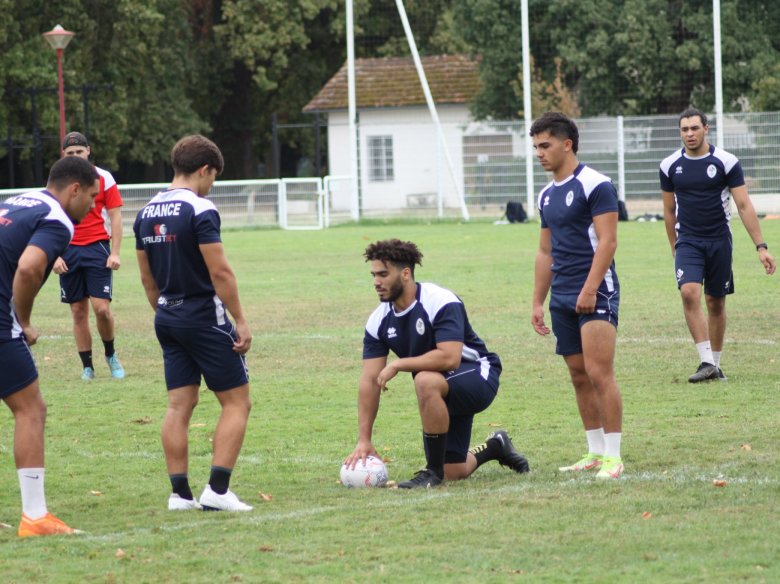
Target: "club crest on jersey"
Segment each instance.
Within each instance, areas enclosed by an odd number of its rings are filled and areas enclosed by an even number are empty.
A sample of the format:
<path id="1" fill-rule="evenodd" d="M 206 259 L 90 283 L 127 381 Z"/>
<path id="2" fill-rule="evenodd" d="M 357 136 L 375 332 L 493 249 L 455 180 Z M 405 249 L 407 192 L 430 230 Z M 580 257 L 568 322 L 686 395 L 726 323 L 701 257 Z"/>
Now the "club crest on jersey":
<path id="1" fill-rule="evenodd" d="M 682 279 L 684 275 L 684 271 L 682 269 L 678 269 L 676 272 L 676 278 L 678 282 Z"/>
<path id="2" fill-rule="evenodd" d="M 707 167 L 707 174 L 709 178 L 713 178 L 716 176 L 717 172 L 715 165 L 711 164 Z"/>
<path id="3" fill-rule="evenodd" d="M 397 332 L 395 328 L 394 327 L 390 327 L 387 331 L 387 336 L 389 339 L 392 338 L 396 338 L 397 336 Z"/>
<path id="4" fill-rule="evenodd" d="M 152 236 L 143 237 L 141 241 L 145 244 L 162 243 L 171 243 L 176 241 L 176 234 L 168 234 L 168 227 L 164 224 L 155 224 L 153 228 L 154 235 Z"/>
<path id="5" fill-rule="evenodd" d="M 0 209 L 0 226 L 7 226 L 13 223 L 14 222 L 10 219 L 6 218 L 5 215 L 10 211 L 7 209 Z"/>
<path id="6" fill-rule="evenodd" d="M 423 335 L 425 331 L 425 325 L 421 318 L 418 318 L 416 322 L 416 330 L 419 335 Z"/>
<path id="7" fill-rule="evenodd" d="M 543 206 L 548 206 L 550 202 L 549 197 L 549 195 L 546 195 L 544 199 Z"/>
<path id="8" fill-rule="evenodd" d="M 566 196 L 565 202 L 567 207 L 571 206 L 571 205 L 573 201 L 574 195 L 573 191 L 569 191 Z"/>

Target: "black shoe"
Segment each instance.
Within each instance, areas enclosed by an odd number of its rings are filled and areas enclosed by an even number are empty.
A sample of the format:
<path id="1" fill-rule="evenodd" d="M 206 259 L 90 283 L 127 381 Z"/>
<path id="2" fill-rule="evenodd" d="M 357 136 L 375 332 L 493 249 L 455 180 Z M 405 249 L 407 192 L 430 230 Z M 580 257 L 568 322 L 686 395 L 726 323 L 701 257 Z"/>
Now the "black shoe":
<path id="1" fill-rule="evenodd" d="M 726 375 L 724 373 L 721 368 L 718 367 L 718 380 L 721 381 L 727 381 L 728 379 Z"/>
<path id="2" fill-rule="evenodd" d="M 511 439 L 505 430 L 499 430 L 494 432 L 488 437 L 486 441 L 495 438 L 500 444 L 500 453 L 497 459 L 500 464 L 518 473 L 525 473 L 530 471 L 529 464 L 525 456 L 516 451 L 514 447 Z"/>
<path id="3" fill-rule="evenodd" d="M 719 368 L 710 363 L 702 362 L 695 373 L 688 378 L 688 382 L 695 383 L 719 379 Z"/>
<path id="4" fill-rule="evenodd" d="M 417 472 L 414 477 L 409 480 L 399 483 L 398 487 L 402 489 L 424 488 L 428 489 L 437 487 L 443 483 L 443 478 L 439 477 L 435 472 L 430 469 L 426 468 Z"/>

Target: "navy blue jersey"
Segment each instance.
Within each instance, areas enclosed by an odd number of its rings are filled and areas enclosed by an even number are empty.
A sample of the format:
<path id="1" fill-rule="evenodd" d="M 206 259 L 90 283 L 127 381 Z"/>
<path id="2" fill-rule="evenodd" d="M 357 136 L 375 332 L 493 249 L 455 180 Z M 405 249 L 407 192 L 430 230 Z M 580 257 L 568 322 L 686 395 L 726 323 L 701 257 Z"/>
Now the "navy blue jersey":
<path id="1" fill-rule="evenodd" d="M 709 153 L 703 156 L 694 158 L 689 157 L 682 148 L 663 160 L 660 165 L 659 176 L 662 191 L 674 193 L 676 205 L 676 230 L 678 238 L 687 236 L 706 239 L 719 238 L 730 234 L 730 188 L 742 186 L 745 182 L 743 171 L 739 161 L 735 156 L 710 144 Z"/>
<path id="2" fill-rule="evenodd" d="M 226 323 L 225 309 L 216 292 L 198 245 L 221 242 L 220 233 L 220 218 L 214 203 L 187 189 L 174 189 L 160 192 L 138 213 L 133 229 L 136 241 L 136 249 L 145 251 L 155 281 L 160 293 L 157 303 L 156 322 L 164 325 L 195 328 L 205 325 L 221 325 Z"/>
<path id="3" fill-rule="evenodd" d="M 592 218 L 601 214 L 618 211 L 618 197 L 610 178 L 580 163 L 572 175 L 561 183 L 551 182 L 541 191 L 538 202 L 542 228 L 550 228 L 553 264 L 552 291 L 564 294 L 579 294 L 589 274 L 598 243 L 598 239 Z M 599 286 L 599 291 L 607 295 L 620 289 L 613 261 Z"/>
<path id="4" fill-rule="evenodd" d="M 391 302 L 382 302 L 367 320 L 363 346 L 363 359 L 386 357 L 391 350 L 400 358 L 419 356 L 435 349 L 439 342 L 455 341 L 463 343 L 461 360 L 469 362 L 482 361 L 487 368 L 490 364 L 501 369 L 500 361 L 497 355 L 488 351 L 486 345 L 475 333 L 470 324 L 462 301 L 451 291 L 430 283 L 418 283 L 415 302 L 402 313 L 396 313 Z"/>
<path id="5" fill-rule="evenodd" d="M 12 197 L 0 203 L 0 341 L 19 338 L 23 333 L 16 317 L 12 296 L 13 282 L 19 259 L 28 245 L 33 245 L 43 250 L 48 255 L 44 281 L 48 276 L 55 260 L 64 253 L 70 242 L 74 232 L 73 224 L 58 202 L 51 194 L 44 190 L 24 194 Z"/>

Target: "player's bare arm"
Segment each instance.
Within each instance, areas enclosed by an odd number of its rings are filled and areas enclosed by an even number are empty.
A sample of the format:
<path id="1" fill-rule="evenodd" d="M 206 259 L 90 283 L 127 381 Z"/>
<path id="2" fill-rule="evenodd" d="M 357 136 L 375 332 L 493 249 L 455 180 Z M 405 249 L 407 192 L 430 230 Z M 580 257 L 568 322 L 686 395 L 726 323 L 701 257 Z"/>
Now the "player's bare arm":
<path id="1" fill-rule="evenodd" d="M 540 242 L 535 261 L 534 276 L 535 274 L 532 307 L 532 314 L 531 323 L 535 331 L 539 334 L 544 336 L 551 332 L 544 322 L 544 303 L 551 286 L 552 276 L 552 254 L 551 237 L 549 228 L 542 228 L 540 234 Z"/>
<path id="2" fill-rule="evenodd" d="M 121 265 L 120 253 L 123 231 L 121 215 L 121 207 L 116 207 L 107 210 L 111 227 L 111 251 L 106 263 L 106 267 L 113 270 L 118 270 Z"/>
<path id="3" fill-rule="evenodd" d="M 13 298 L 16 315 L 25 335 L 25 339 L 28 345 L 34 345 L 38 337 L 36 329 L 30 323 L 32 310 L 35 297 L 42 285 L 45 277 L 48 258 L 44 250 L 34 245 L 28 245 L 19 259 L 13 282 Z"/>
<path id="4" fill-rule="evenodd" d="M 224 244 L 219 243 L 201 244 L 199 248 L 210 275 L 211 280 L 217 294 L 235 320 L 237 339 L 234 345 L 234 351 L 244 355 L 251 347 L 252 338 L 248 324 L 244 317 L 239 297 L 237 280 L 224 252 Z"/>
<path id="5" fill-rule="evenodd" d="M 453 370 L 460 366 L 463 343 L 456 341 L 438 342 L 436 348 L 419 356 L 395 359 L 383 368 L 377 377 L 377 382 L 381 390 L 387 390 L 387 383 L 401 371 L 408 372 L 433 371 L 443 372 Z"/>
<path id="6" fill-rule="evenodd" d="M 595 310 L 597 290 L 612 262 L 617 248 L 617 229 L 618 215 L 616 211 L 593 216 L 593 224 L 598 240 L 598 244 L 595 251 L 590 271 L 577 300 L 576 312 L 582 314 L 592 314 Z"/>
<path id="7" fill-rule="evenodd" d="M 664 221 L 667 235 L 671 248 L 673 257 L 675 255 L 676 233 L 675 227 L 676 221 L 676 204 L 673 192 L 662 191 L 663 213 Z"/>
<path id="8" fill-rule="evenodd" d="M 378 455 L 372 443 L 372 437 L 373 427 L 379 408 L 381 390 L 379 385 L 376 381 L 380 371 L 384 370 L 387 360 L 386 356 L 372 359 L 364 359 L 362 372 L 359 382 L 358 405 L 358 442 L 352 453 L 345 459 L 344 464 L 353 469 L 357 462 L 365 463 L 367 455 Z"/>
<path id="9" fill-rule="evenodd" d="M 137 250 L 137 260 L 142 284 L 149 303 L 155 312 L 157 309 L 157 301 L 159 297 L 159 290 L 152 274 L 147 255 L 145 251 L 141 250 Z"/>
<path id="10" fill-rule="evenodd" d="M 743 185 L 739 187 L 735 187 L 730 190 L 738 212 L 747 232 L 756 246 L 765 242 L 764 241 L 756 212 L 748 195 L 747 187 Z M 767 274 L 772 275 L 776 270 L 776 264 L 775 260 L 768 250 L 762 247 L 757 249 L 760 261 L 764 267 Z"/>

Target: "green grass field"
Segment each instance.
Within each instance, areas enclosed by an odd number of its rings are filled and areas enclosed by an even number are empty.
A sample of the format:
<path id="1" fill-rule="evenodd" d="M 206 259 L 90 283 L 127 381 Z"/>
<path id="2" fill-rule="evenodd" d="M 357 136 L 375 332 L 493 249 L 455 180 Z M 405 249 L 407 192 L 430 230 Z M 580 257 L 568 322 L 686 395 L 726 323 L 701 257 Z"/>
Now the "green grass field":
<path id="1" fill-rule="evenodd" d="M 780 391 L 780 276 L 766 277 L 740 222 L 734 224 L 736 294 L 727 301 L 730 319 L 722 365 L 729 382 L 693 386 L 685 381 L 699 361 L 685 326 L 663 223 L 621 223 L 617 266 L 623 289 L 616 366 L 624 401 L 624 479 L 604 484 L 587 475 L 573 478 L 556 472 L 584 452 L 584 437 L 564 363 L 554 352 L 553 339 L 537 337 L 529 324 L 538 224 L 496 226 L 477 222 L 470 224 L 372 224 L 340 227 L 318 232 L 236 231 L 223 236 L 255 337 L 249 358 L 254 406 L 244 447 L 230 487 L 256 508 L 251 514 L 169 513 L 166 508 L 169 487 L 158 433 L 166 402 L 160 353 L 127 233 L 115 285 L 116 345 L 129 376 L 113 383 L 95 345 L 98 379 L 82 383 L 66 306 L 60 304 L 56 275 L 47 283 L 36 304 L 33 321 L 44 336 L 34 349 L 49 410 L 47 430 L 47 496 L 50 509 L 85 535 L 20 540 L 14 535 L 21 511 L 12 453 L 12 418 L 5 407 L 0 422 L 0 521 L 12 527 L 0 530 L 0 579 L 4 582 L 351 582 L 382 581 L 481 582 L 780 582 L 780 426 L 777 408 Z M 501 388 L 494 404 L 474 421 L 475 443 L 497 426 L 508 428 L 533 470 L 522 477 L 490 462 L 467 480 L 424 493 L 390 489 L 348 490 L 337 483 L 340 462 L 356 441 L 356 394 L 364 322 L 377 302 L 362 251 L 370 241 L 389 237 L 415 240 L 426 254 L 417 281 L 432 281 L 455 290 L 465 302 L 474 328 L 505 363 Z M 423 464 L 419 419 L 410 376 L 398 376 L 384 395 L 373 442 L 387 459 L 391 479 L 404 480 Z M 190 477 L 197 495 L 208 478 L 211 434 L 219 411 L 216 401 L 205 388 L 190 431 Z M 764 236 L 778 256 L 780 221 L 763 221 Z"/>

